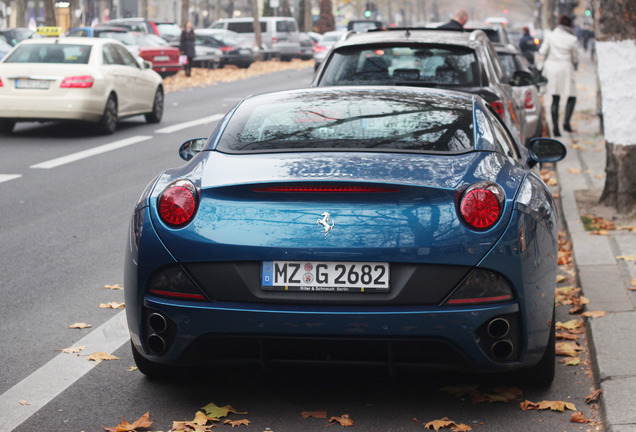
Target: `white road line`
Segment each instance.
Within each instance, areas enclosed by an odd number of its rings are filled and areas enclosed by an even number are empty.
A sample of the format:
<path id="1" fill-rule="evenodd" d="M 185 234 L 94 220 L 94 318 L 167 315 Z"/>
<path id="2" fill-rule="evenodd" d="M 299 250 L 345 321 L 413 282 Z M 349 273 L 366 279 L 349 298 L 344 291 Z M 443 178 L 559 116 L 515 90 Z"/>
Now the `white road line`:
<path id="1" fill-rule="evenodd" d="M 202 118 L 188 122 L 178 124 L 157 130 L 156 129 L 155 133 L 167 134 L 202 124 L 210 123 L 219 120 L 223 118 L 225 114 L 215 114 L 210 116 Z"/>
<path id="2" fill-rule="evenodd" d="M 0 174 L 0 183 L 5 182 L 16 179 L 22 177 L 22 175 L 20 174 Z"/>
<path id="3" fill-rule="evenodd" d="M 134 136 L 90 149 L 65 156 L 40 163 L 30 166 L 30 168 L 49 169 L 57 167 L 83 159 L 114 150 L 148 140 L 152 138 L 152 136 Z"/>
<path id="4" fill-rule="evenodd" d="M 106 352 L 111 353 L 118 349 L 129 340 L 129 336 L 124 310 L 74 344 L 73 346 L 80 346 L 85 345 L 86 349 L 79 355 L 61 353 L 0 396 L 0 432 L 10 432 L 34 414 L 93 368 L 97 363 L 87 360 L 86 356 L 96 352 Z M 31 405 L 20 405 L 20 400 L 27 401 Z"/>

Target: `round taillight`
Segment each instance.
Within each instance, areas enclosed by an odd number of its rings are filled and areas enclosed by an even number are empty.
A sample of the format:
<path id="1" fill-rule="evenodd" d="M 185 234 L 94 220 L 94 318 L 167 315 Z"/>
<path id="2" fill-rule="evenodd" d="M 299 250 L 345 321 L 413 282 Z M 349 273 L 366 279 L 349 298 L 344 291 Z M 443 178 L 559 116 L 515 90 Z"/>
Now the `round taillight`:
<path id="1" fill-rule="evenodd" d="M 534 109 L 534 103 L 533 96 L 530 90 L 526 90 L 524 96 L 524 108 L 527 109 Z"/>
<path id="2" fill-rule="evenodd" d="M 167 224 L 171 226 L 181 226 L 189 222 L 193 217 L 196 211 L 197 204 L 196 195 L 196 190 L 190 182 L 185 181 L 181 181 L 172 184 L 166 188 L 159 198 L 158 203 L 158 209 L 161 219 Z"/>
<path id="3" fill-rule="evenodd" d="M 497 194 L 489 188 L 475 188 L 467 191 L 461 200 L 460 207 L 461 214 L 467 224 L 474 229 L 483 230 L 490 228 L 497 222 L 501 214 L 501 202 Z"/>

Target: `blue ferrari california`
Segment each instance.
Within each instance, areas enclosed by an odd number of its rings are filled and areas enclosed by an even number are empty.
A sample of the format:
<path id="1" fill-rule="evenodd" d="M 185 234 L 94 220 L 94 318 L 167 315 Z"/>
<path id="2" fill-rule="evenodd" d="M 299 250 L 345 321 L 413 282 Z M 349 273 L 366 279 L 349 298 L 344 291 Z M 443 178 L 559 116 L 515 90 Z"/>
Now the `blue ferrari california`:
<path id="1" fill-rule="evenodd" d="M 134 210 L 126 249 L 125 280 L 126 306 L 134 358 L 141 372 L 158 377 L 175 370 L 217 362 L 316 362 L 435 366 L 482 372 L 529 371 L 535 383 L 549 385 L 555 376 L 554 295 L 558 245 L 557 211 L 550 192 L 536 172 L 539 163 L 555 162 L 565 157 L 565 146 L 554 140 L 539 137 L 520 149 L 497 115 L 479 96 L 434 89 L 373 87 L 303 89 L 252 96 L 239 103 L 219 124 L 208 139 L 193 139 L 181 145 L 180 156 L 188 161 L 184 166 L 163 172 L 145 189 Z"/>

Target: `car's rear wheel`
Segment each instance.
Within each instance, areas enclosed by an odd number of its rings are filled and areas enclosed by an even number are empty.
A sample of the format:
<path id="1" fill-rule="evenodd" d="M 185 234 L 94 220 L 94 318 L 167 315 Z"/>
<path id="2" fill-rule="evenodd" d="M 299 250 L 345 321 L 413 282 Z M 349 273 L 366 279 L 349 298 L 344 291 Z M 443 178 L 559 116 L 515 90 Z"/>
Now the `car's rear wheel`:
<path id="1" fill-rule="evenodd" d="M 162 118 L 164 107 L 164 95 L 163 91 L 160 86 L 156 91 L 154 98 L 152 110 L 150 113 L 144 115 L 147 122 L 152 124 L 160 122 Z"/>
<path id="2" fill-rule="evenodd" d="M 117 99 L 112 93 L 108 99 L 101 119 L 98 125 L 98 128 L 101 133 L 110 135 L 114 133 L 117 127 L 118 115 Z"/>
<path id="3" fill-rule="evenodd" d="M 0 120 L 0 133 L 5 134 L 10 134 L 13 130 L 16 122 L 15 121 L 7 120 Z"/>

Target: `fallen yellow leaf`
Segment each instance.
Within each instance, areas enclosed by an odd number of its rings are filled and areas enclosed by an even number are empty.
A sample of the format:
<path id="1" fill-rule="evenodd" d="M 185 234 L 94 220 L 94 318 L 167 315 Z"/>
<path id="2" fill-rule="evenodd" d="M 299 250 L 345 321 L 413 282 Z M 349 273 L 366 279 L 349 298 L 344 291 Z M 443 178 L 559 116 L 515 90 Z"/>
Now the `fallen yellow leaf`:
<path id="1" fill-rule="evenodd" d="M 96 352 L 86 357 L 90 361 L 94 361 L 99 364 L 101 361 L 106 360 L 118 360 L 119 358 L 113 355 L 109 354 L 105 352 Z"/>
<path id="2" fill-rule="evenodd" d="M 583 316 L 593 318 L 597 318 L 606 316 L 606 312 L 604 311 L 588 311 L 581 314 Z"/>
<path id="3" fill-rule="evenodd" d="M 586 404 L 591 404 L 589 403 L 597 402 L 599 397 L 602 392 L 602 389 L 596 389 L 596 390 L 591 393 L 591 394 L 587 396 L 585 400 Z"/>
<path id="4" fill-rule="evenodd" d="M 83 329 L 92 327 L 92 325 L 84 323 L 75 323 L 73 324 L 68 326 L 68 328 L 73 329 Z"/>
<path id="5" fill-rule="evenodd" d="M 123 309 L 125 305 L 125 303 L 121 302 L 111 302 L 109 303 L 103 303 L 99 305 L 99 308 L 106 309 Z"/>
<path id="6" fill-rule="evenodd" d="M 246 419 L 242 419 L 244 420 L 226 420 L 225 419 L 224 424 L 230 424 L 232 427 L 233 428 L 236 426 L 244 425 L 247 426 L 249 425 L 250 421 Z"/>
<path id="7" fill-rule="evenodd" d="M 21 405 L 31 405 L 28 401 L 24 400 L 18 400 L 18 403 Z"/>
<path id="8" fill-rule="evenodd" d="M 559 330 L 573 330 L 583 326 L 584 324 L 582 320 L 578 319 L 574 319 L 563 323 L 559 322 L 555 323 L 556 328 Z"/>
<path id="9" fill-rule="evenodd" d="M 201 408 L 210 418 L 214 419 L 218 419 L 222 417 L 226 417 L 230 411 L 231 412 L 237 414 L 241 414 L 243 415 L 248 413 L 246 412 L 239 412 L 229 405 L 223 407 L 219 407 L 213 403 L 211 403 Z"/>
<path id="10" fill-rule="evenodd" d="M 354 421 L 352 420 L 348 414 L 343 414 L 342 416 L 338 417 L 333 417 L 332 416 L 328 423 L 332 423 L 336 422 L 340 424 L 341 426 L 346 427 L 354 426 Z"/>
<path id="11" fill-rule="evenodd" d="M 584 350 L 577 343 L 567 342 L 556 342 L 556 355 L 561 356 L 574 357 L 578 357 L 578 352 Z"/>
<path id="12" fill-rule="evenodd" d="M 86 346 L 80 346 L 76 347 L 70 347 L 60 350 L 64 353 L 71 354 L 80 352 L 86 348 Z"/>
<path id="13" fill-rule="evenodd" d="M 147 412 L 137 420 L 131 424 L 126 421 L 124 417 L 122 420 L 122 423 L 115 427 L 108 428 L 104 427 L 105 430 L 109 432 L 130 432 L 134 431 L 138 428 L 147 428 L 153 424 L 149 419 L 149 412 Z"/>
<path id="14" fill-rule="evenodd" d="M 135 366 L 131 366 L 126 370 L 130 372 L 138 370 L 139 369 Z"/>
<path id="15" fill-rule="evenodd" d="M 583 414 L 583 412 L 575 412 L 577 413 L 573 413 L 571 417 L 571 422 L 576 423 L 587 423 L 591 421 L 593 419 L 587 419 Z"/>
<path id="16" fill-rule="evenodd" d="M 580 358 L 576 357 L 567 357 L 565 358 L 560 360 L 560 363 L 562 363 L 566 366 L 575 366 L 580 364 L 581 362 Z"/>
<path id="17" fill-rule="evenodd" d="M 116 290 L 123 290 L 123 287 L 118 284 L 114 284 L 116 285 L 105 285 L 104 287 L 105 289 Z"/>

